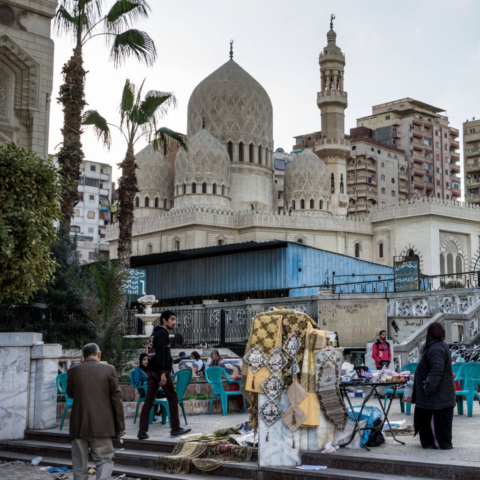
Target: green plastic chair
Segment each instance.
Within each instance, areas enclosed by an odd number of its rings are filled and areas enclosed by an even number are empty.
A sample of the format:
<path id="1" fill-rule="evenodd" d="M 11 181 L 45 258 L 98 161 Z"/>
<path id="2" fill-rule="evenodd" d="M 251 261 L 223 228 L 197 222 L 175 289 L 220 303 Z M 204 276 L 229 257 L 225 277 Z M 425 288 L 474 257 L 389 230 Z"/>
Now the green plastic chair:
<path id="1" fill-rule="evenodd" d="M 455 381 L 458 381 L 462 390 L 464 387 L 464 377 L 463 368 L 465 364 L 466 363 L 453 363 L 452 366 L 453 373 L 455 374 Z"/>
<path id="2" fill-rule="evenodd" d="M 173 382 L 177 381 L 176 382 L 175 390 L 178 396 L 178 405 L 181 406 L 186 425 L 188 425 L 187 420 L 186 414 L 183 402 L 185 391 L 191 380 L 192 376 L 192 371 L 189 369 L 182 369 L 175 373 L 172 378 Z M 161 399 L 156 399 L 155 402 L 156 405 L 160 405 L 162 414 L 162 424 L 166 424 L 166 416 L 168 416 L 169 424 L 171 428 L 171 423 L 168 400 L 166 397 Z M 149 423 L 152 424 L 153 422 L 153 409 L 152 409 Z"/>
<path id="3" fill-rule="evenodd" d="M 463 415 L 463 396 L 465 396 L 467 405 L 468 417 L 472 417 L 473 413 L 473 404 L 475 396 L 476 396 L 480 403 L 480 396 L 478 393 L 478 387 L 480 380 L 480 363 L 464 363 L 460 374 L 462 375 L 464 384 L 461 391 L 456 391 L 457 398 L 457 410 L 459 415 Z"/>
<path id="4" fill-rule="evenodd" d="M 65 417 L 67 410 L 73 407 L 73 399 L 67 396 L 66 391 L 67 387 L 68 372 L 57 375 L 56 380 L 57 389 L 58 393 L 64 395 L 66 402 L 66 406 L 63 411 L 60 428 L 60 432 L 63 427 Z"/>
<path id="5" fill-rule="evenodd" d="M 411 415 L 411 403 L 407 403 L 405 408 L 405 404 L 403 401 L 404 389 L 395 391 L 398 394 L 400 402 L 401 413 L 406 413 L 406 415 Z M 418 362 L 414 362 L 406 364 L 403 368 L 401 372 L 408 372 L 412 374 L 415 374 L 418 364 Z M 384 398 L 384 408 L 386 409 L 388 394 L 393 394 L 394 392 L 391 388 L 387 388 L 385 397 Z"/>
<path id="6" fill-rule="evenodd" d="M 223 375 L 230 384 L 236 384 L 240 387 L 241 381 L 237 380 L 231 380 L 223 367 L 210 367 L 205 370 L 205 377 L 208 383 L 211 385 L 213 393 L 210 405 L 209 414 L 210 415 L 214 399 L 220 395 L 223 415 L 228 415 L 228 396 L 242 395 L 244 412 L 246 413 L 245 405 L 246 405 L 245 399 L 240 391 L 241 390 L 230 392 L 225 391 L 223 385 Z"/>
<path id="7" fill-rule="evenodd" d="M 134 373 L 133 369 L 130 373 L 130 380 L 133 387 L 139 391 L 139 395 L 139 399 L 137 403 L 136 408 L 134 419 L 134 423 L 135 425 L 136 421 L 140 404 L 145 401 L 147 389 L 147 386 L 145 385 L 138 386 L 134 385 L 133 378 L 133 371 Z M 140 394 L 141 389 L 144 393 L 143 398 Z"/>

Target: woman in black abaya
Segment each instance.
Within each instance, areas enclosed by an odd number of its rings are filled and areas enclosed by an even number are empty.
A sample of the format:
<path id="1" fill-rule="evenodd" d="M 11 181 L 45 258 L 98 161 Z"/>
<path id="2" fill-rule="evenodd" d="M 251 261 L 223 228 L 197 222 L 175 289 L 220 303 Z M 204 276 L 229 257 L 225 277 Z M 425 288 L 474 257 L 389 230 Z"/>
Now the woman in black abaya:
<path id="1" fill-rule="evenodd" d="M 422 448 L 434 448 L 447 450 L 452 448 L 452 432 L 453 414 L 456 401 L 453 375 L 450 352 L 445 342 L 445 329 L 440 323 L 434 322 L 427 329 L 426 343 L 422 350 L 422 356 L 415 373 L 415 390 L 414 394 L 416 401 L 414 417 L 415 434 L 419 433 Z"/>

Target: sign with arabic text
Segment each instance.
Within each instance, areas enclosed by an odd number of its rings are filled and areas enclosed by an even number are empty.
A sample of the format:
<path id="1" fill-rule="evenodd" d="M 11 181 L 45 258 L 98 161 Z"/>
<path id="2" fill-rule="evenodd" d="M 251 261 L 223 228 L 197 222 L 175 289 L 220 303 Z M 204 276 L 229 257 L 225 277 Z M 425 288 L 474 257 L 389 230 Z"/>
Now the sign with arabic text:
<path id="1" fill-rule="evenodd" d="M 395 292 L 415 291 L 420 289 L 419 272 L 419 263 L 418 259 L 411 259 L 407 260 L 394 262 L 394 288 Z"/>
<path id="2" fill-rule="evenodd" d="M 124 293 L 128 295 L 146 295 L 146 269 L 127 269 L 129 273 L 129 276 L 125 284 L 125 289 Z"/>

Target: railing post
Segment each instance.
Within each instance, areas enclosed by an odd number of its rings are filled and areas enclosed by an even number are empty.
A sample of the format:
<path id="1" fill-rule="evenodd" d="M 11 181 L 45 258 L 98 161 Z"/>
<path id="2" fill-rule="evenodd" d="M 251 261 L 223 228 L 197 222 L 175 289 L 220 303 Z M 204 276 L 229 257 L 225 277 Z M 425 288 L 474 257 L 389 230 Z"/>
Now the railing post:
<path id="1" fill-rule="evenodd" d="M 226 336 L 226 313 L 225 309 L 221 308 L 220 323 L 220 348 L 225 348 L 226 344 L 225 338 Z"/>

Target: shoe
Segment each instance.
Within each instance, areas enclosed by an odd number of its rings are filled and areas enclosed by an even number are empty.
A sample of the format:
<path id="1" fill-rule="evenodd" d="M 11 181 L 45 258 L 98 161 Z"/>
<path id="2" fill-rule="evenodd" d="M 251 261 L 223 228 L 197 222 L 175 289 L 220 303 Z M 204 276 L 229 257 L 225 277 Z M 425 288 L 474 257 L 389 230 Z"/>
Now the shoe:
<path id="1" fill-rule="evenodd" d="M 141 430 L 139 430 L 137 436 L 138 439 L 141 440 L 148 439 L 149 437 L 149 435 L 145 432 Z"/>
<path id="2" fill-rule="evenodd" d="M 160 422 L 162 421 L 162 417 L 158 415 L 153 418 L 157 421 Z"/>
<path id="3" fill-rule="evenodd" d="M 184 435 L 190 432 L 192 430 L 188 428 L 189 429 L 180 429 L 175 431 L 171 431 L 171 436 L 177 436 Z"/>

